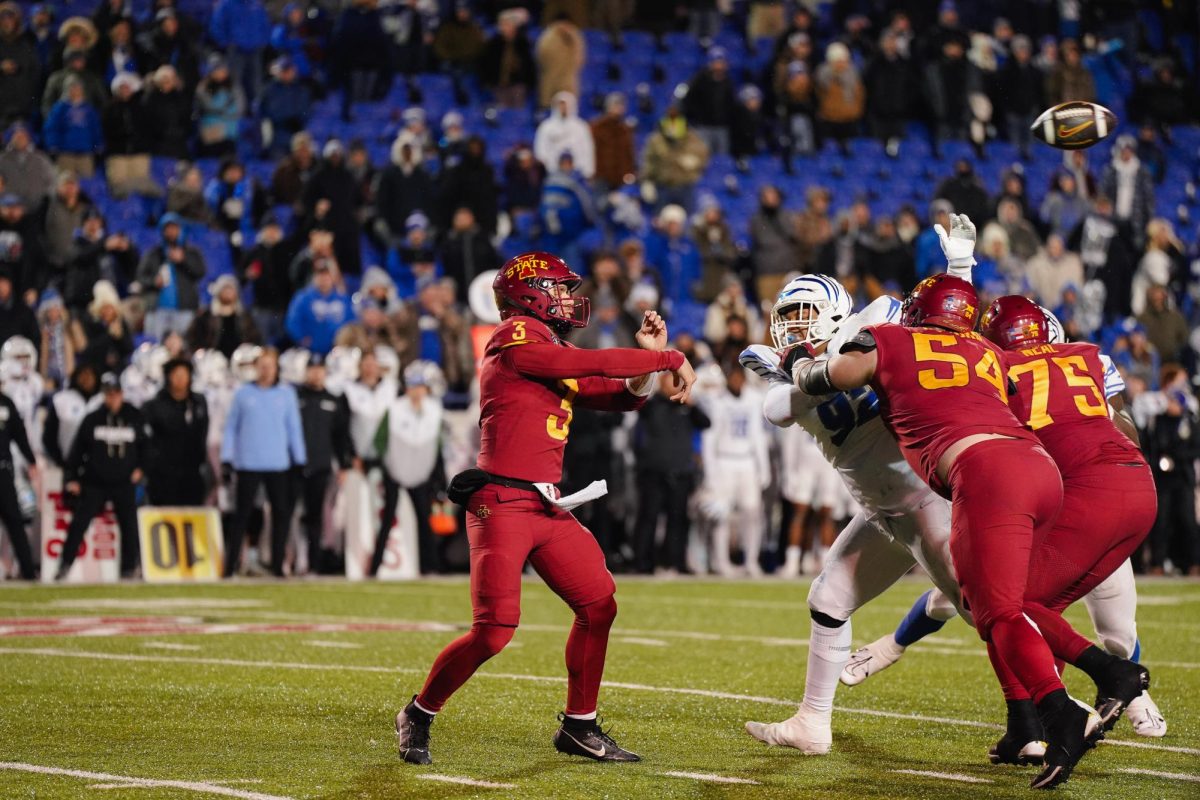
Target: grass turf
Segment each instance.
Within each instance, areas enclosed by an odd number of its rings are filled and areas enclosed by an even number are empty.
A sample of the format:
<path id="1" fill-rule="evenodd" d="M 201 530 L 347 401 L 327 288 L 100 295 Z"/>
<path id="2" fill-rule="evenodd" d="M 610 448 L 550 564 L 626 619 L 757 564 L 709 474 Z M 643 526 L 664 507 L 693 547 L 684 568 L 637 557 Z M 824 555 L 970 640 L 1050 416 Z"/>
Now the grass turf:
<path id="1" fill-rule="evenodd" d="M 620 612 L 613 632 L 605 678 L 600 705 L 619 742 L 644 756 L 638 765 L 597 764 L 556 754 L 549 743 L 565 693 L 562 650 L 571 615 L 561 602 L 536 580 L 525 584 L 523 623 L 513 642 L 452 700 L 433 727 L 433 766 L 418 769 L 398 762 L 391 726 L 394 712 L 420 685 L 427 667 L 454 631 L 317 631 L 96 636 L 0 636 L 0 761 L 160 780 L 207 782 L 241 792 L 285 797 L 333 799 L 503 797 L 536 798 L 936 798 L 1028 796 L 1031 769 L 990 767 L 984 754 L 999 732 L 979 725 L 1002 722 L 1003 708 L 982 646 L 964 624 L 955 620 L 886 673 L 838 692 L 834 752 L 823 759 L 765 747 L 743 733 L 744 720 L 783 720 L 802 695 L 807 630 L 806 583 L 618 580 Z M 459 624 L 470 618 L 467 588 L 461 579 L 398 584 L 349 584 L 342 582 L 234 583 L 206 586 L 0 587 L 0 629 L 17 617 L 188 617 L 181 624 L 413 621 Z M 1200 798 L 1200 773 L 1200 583 L 1149 581 L 1140 585 L 1139 629 L 1156 699 L 1168 720 L 1171 732 L 1162 740 L 1138 739 L 1124 720 L 1109 738 L 1153 747 L 1103 745 L 1087 757 L 1060 795 L 1092 798 Z M 124 800 L 211 796 L 175 787 L 115 787 L 111 781 L 0 769 L 0 797 Z M 913 578 L 892 589 L 854 618 L 855 645 L 887 633 L 926 584 Z M 712 774 L 755 781 L 758 785 L 713 783 L 661 774 L 670 771 Z M 503 789 L 458 785 L 422 779 L 431 774 L 507 784 Z M 1085 677 L 1068 672 L 1068 685 L 1083 700 L 1093 696 Z M 988 782 L 966 783 L 895 770 L 950 773 Z M 661 691 L 653 687 L 727 693 L 734 698 Z M 1069 615 L 1081 631 L 1091 629 L 1079 608 Z M 1126 770 L 1155 770 L 1175 777 L 1134 774 Z"/>

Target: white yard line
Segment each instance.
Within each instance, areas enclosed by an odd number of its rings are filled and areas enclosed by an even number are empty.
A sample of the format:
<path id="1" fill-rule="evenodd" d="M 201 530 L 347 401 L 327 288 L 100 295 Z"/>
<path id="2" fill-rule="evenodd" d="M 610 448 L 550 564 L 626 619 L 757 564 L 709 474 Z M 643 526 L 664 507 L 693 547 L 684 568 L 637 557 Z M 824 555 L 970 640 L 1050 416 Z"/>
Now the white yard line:
<path id="1" fill-rule="evenodd" d="M 495 782 L 462 777 L 434 774 L 422 774 L 416 776 L 418 779 L 470 786 L 482 788 L 505 789 L 514 789 L 518 787 L 514 784 Z"/>
<path id="2" fill-rule="evenodd" d="M 334 649 L 360 649 L 364 646 L 358 643 L 350 642 L 323 640 L 307 640 L 302 643 L 311 647 Z"/>
<path id="3" fill-rule="evenodd" d="M 894 773 L 933 778 L 964 783 L 977 784 L 988 784 L 993 782 L 988 779 L 978 778 L 971 776 L 954 773 L 947 773 L 932 771 L 905 769 L 890 770 Z"/>
<path id="4" fill-rule="evenodd" d="M 1121 768 L 1116 771 L 1121 773 L 1154 777 L 1170 780 L 1189 782 L 1200 783 L 1200 775 L 1168 772 L 1137 768 Z"/>
<path id="5" fill-rule="evenodd" d="M 199 651 L 203 649 L 200 645 L 166 642 L 149 641 L 143 643 L 143 647 L 155 649 L 178 651 Z"/>
<path id="6" fill-rule="evenodd" d="M 760 785 L 760 782 L 750 779 L 706 773 L 679 771 L 667 771 L 658 774 L 663 776 L 684 779 L 688 779 L 713 783 L 727 784 Z"/>
<path id="7" fill-rule="evenodd" d="M 658 639 L 629 636 L 623 637 L 616 637 L 615 641 L 628 644 L 656 647 L 669 647 L 668 642 Z"/>
<path id="8" fill-rule="evenodd" d="M 0 762 L 0 770 L 8 770 L 78 778 L 95 781 L 101 781 L 104 788 L 116 787 L 167 788 L 237 798 L 244 800 L 294 800 L 289 797 L 226 787 L 214 783 L 190 781 L 151 779 L 98 772 L 50 767 L 17 762 Z"/>

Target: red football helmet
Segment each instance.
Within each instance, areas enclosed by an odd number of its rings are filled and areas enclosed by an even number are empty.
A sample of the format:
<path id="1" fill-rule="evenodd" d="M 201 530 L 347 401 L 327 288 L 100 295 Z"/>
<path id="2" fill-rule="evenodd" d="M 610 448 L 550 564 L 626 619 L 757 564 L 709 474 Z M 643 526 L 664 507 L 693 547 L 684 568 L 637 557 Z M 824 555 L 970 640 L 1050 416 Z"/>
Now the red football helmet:
<path id="1" fill-rule="evenodd" d="M 935 326 L 958 332 L 967 332 L 973 330 L 979 315 L 979 304 L 975 289 L 969 282 L 949 274 L 941 273 L 925 279 L 916 285 L 905 299 L 901 308 L 900 324 L 908 327 L 921 326 Z"/>
<path id="2" fill-rule="evenodd" d="M 1037 304 L 1023 296 L 1013 295 L 1001 297 L 993 301 L 981 317 L 980 328 L 983 335 L 994 343 L 1007 350 L 1039 344 L 1049 344 L 1049 327 L 1045 314 Z"/>
<path id="3" fill-rule="evenodd" d="M 532 316 L 556 328 L 583 327 L 587 325 L 590 315 L 589 299 L 572 297 L 571 293 L 578 289 L 583 280 L 559 257 L 543 250 L 519 254 L 508 260 L 500 269 L 493 283 L 496 302 L 503 319 L 520 315 Z"/>

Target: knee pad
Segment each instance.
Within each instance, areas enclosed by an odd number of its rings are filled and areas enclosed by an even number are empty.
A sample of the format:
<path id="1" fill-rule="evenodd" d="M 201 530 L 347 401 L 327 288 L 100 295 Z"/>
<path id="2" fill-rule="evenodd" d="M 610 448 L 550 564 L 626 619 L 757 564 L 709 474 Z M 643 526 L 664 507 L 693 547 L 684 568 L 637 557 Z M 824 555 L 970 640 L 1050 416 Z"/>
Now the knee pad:
<path id="1" fill-rule="evenodd" d="M 498 654 L 504 649 L 514 636 L 516 627 L 488 624 L 478 624 L 471 627 L 471 632 L 473 639 L 473 643 L 484 655 L 486 659 Z"/>
<path id="2" fill-rule="evenodd" d="M 845 624 L 847 620 L 839 620 L 815 609 L 810 609 L 810 618 L 815 622 L 829 628 L 839 628 Z"/>
<path id="3" fill-rule="evenodd" d="M 613 595 L 608 595 L 602 599 L 574 609 L 578 623 L 588 627 L 610 627 L 615 619 L 617 612 L 617 604 Z"/>

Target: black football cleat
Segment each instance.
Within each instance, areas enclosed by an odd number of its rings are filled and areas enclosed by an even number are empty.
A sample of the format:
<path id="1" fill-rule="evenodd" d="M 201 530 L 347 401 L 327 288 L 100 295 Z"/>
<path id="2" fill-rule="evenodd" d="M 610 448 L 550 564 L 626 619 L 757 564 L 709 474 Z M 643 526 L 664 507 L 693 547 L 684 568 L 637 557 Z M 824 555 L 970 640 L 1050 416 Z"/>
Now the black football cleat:
<path id="1" fill-rule="evenodd" d="M 1039 705 L 1039 712 L 1044 730 L 1046 743 L 1043 770 L 1031 781 L 1031 789 L 1051 789 L 1067 781 L 1079 760 L 1103 738 L 1103 729 L 1095 712 L 1084 704 L 1069 697 L 1063 689 L 1053 693 Z"/>
<path id="2" fill-rule="evenodd" d="M 1120 659 L 1107 668 L 1105 676 L 1096 681 L 1098 691 L 1095 707 L 1100 716 L 1104 731 L 1110 731 L 1119 720 L 1129 704 L 1150 687 L 1150 672 L 1144 667 L 1132 661 Z"/>
<path id="3" fill-rule="evenodd" d="M 559 718 L 561 725 L 554 735 L 553 742 L 556 750 L 564 754 L 581 756 L 599 761 L 622 762 L 637 762 L 641 760 L 639 755 L 621 748 L 600 726 L 599 720 L 570 720 L 560 713 Z"/>
<path id="4" fill-rule="evenodd" d="M 1006 764 L 1021 766 L 1043 764 L 1046 747 L 1042 725 L 1038 717 L 1036 708 L 1032 700 L 1006 700 L 1007 712 L 1006 734 L 989 750 L 989 760 L 993 765 Z"/>
<path id="5" fill-rule="evenodd" d="M 395 726 L 398 739 L 399 754 L 404 761 L 412 764 L 427 765 L 432 763 L 429 748 L 430 730 L 433 718 L 417 709 L 412 701 L 396 715 Z"/>

